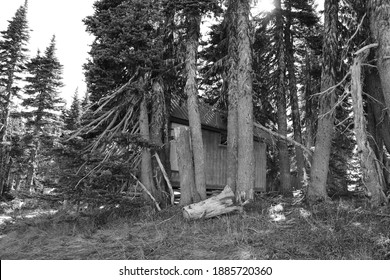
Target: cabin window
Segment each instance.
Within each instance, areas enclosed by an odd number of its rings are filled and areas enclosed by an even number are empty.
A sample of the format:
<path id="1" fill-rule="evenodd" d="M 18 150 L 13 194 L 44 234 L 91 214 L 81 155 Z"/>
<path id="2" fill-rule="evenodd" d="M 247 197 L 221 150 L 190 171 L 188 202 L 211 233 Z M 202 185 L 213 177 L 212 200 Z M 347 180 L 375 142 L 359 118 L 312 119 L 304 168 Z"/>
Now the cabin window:
<path id="1" fill-rule="evenodd" d="M 221 133 L 220 136 L 220 142 L 219 144 L 223 146 L 227 146 L 227 134 L 225 133 Z"/>

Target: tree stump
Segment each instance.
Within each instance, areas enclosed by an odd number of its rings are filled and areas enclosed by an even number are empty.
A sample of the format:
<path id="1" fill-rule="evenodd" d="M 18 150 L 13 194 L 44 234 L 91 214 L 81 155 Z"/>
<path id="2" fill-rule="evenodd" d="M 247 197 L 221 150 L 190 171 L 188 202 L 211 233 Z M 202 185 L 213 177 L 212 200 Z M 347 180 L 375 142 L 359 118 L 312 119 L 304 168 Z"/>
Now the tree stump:
<path id="1" fill-rule="evenodd" d="M 183 217 L 188 220 L 194 220 L 203 218 L 205 219 L 228 213 L 236 211 L 243 212 L 243 206 L 234 205 L 234 194 L 230 187 L 226 186 L 223 191 L 219 194 L 197 203 L 191 204 L 183 207 Z"/>

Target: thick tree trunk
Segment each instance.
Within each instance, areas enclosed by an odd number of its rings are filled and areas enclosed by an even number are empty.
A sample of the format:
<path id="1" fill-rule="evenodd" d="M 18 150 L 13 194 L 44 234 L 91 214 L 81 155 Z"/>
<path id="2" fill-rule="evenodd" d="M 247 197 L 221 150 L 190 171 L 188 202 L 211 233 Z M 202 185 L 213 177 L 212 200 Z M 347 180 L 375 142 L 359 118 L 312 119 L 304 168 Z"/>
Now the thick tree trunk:
<path id="1" fill-rule="evenodd" d="M 176 151 L 179 170 L 180 182 L 180 190 L 181 194 L 180 201 L 180 205 L 183 206 L 198 202 L 201 200 L 200 196 L 196 189 L 194 177 L 194 171 L 193 158 L 190 143 L 190 133 L 188 129 L 184 127 L 176 127 L 174 133 L 175 133 L 176 147 Z"/>
<path id="2" fill-rule="evenodd" d="M 196 78 L 196 74 L 197 64 L 196 66 L 199 41 L 200 27 L 201 17 L 199 11 L 194 11 L 187 17 L 188 27 L 187 31 L 186 54 L 186 68 L 187 78 L 185 88 L 185 92 L 187 96 L 187 100 L 189 123 L 191 134 L 191 141 L 193 153 L 195 172 L 195 181 L 196 187 L 200 200 L 206 199 L 206 189 L 205 166 L 205 160 L 201 126 L 198 104 L 198 94 Z"/>
<path id="3" fill-rule="evenodd" d="M 152 113 L 151 114 L 150 137 L 151 143 L 153 146 L 152 152 L 158 154 L 160 158 L 165 158 L 165 154 L 163 148 L 164 123 L 166 119 L 164 112 L 165 112 L 164 107 L 165 106 L 164 93 L 163 89 L 159 81 L 155 80 L 152 85 L 153 94 L 153 98 L 151 100 Z M 155 199 L 161 203 L 166 205 L 168 201 L 168 196 L 166 191 L 167 187 L 164 177 L 163 173 L 157 161 L 156 157 L 152 157 L 152 162 L 153 172 L 156 183 L 157 191 Z"/>
<path id="4" fill-rule="evenodd" d="M 277 106 L 278 128 L 278 133 L 284 136 L 287 136 L 287 124 L 286 101 L 286 65 L 285 44 L 283 36 L 284 28 L 281 4 L 281 0 L 276 0 L 275 3 L 276 13 L 277 11 L 276 20 L 276 37 L 278 48 L 278 76 L 277 95 L 278 99 Z M 280 179 L 280 191 L 286 195 L 292 195 L 290 169 L 290 160 L 287 142 L 282 139 L 278 140 L 279 157 Z"/>
<path id="5" fill-rule="evenodd" d="M 154 198 L 156 195 L 156 191 L 155 186 L 153 181 L 153 177 L 151 153 L 149 147 L 144 147 L 142 151 L 141 166 L 141 182 Z M 149 146 L 150 143 L 149 121 L 148 116 L 147 103 L 146 96 L 144 96 L 141 102 L 140 107 L 140 116 L 139 118 L 140 134 L 144 142 Z M 146 194 L 143 196 L 147 199 L 151 198 Z"/>
<path id="6" fill-rule="evenodd" d="M 287 65 L 289 85 L 290 98 L 291 104 L 293 125 L 294 135 L 294 140 L 299 143 L 302 143 L 301 124 L 299 108 L 298 96 L 297 91 L 297 83 L 295 74 L 294 59 L 293 36 L 290 29 L 291 25 L 291 5 L 287 6 L 289 13 L 287 19 L 285 30 L 286 53 L 287 59 Z M 297 188 L 302 190 L 303 184 L 303 178 L 305 165 L 304 164 L 304 158 L 303 151 L 299 146 L 294 146 L 296 159 L 297 171 Z"/>
<path id="7" fill-rule="evenodd" d="M 237 84 L 238 61 L 237 54 L 238 51 L 237 46 L 238 40 L 236 31 L 237 21 L 236 9 L 237 9 L 237 0 L 230 0 L 227 13 L 228 17 L 227 24 L 228 22 L 229 38 L 228 53 L 229 57 L 228 66 L 228 113 L 227 136 L 227 184 L 235 194 L 236 193 L 237 179 L 238 155 L 238 122 L 237 101 L 238 97 L 237 95 L 238 91 Z"/>
<path id="8" fill-rule="evenodd" d="M 237 25 L 238 47 L 238 73 L 237 77 L 238 85 L 238 99 L 237 103 L 238 129 L 238 162 L 237 177 L 236 198 L 239 203 L 253 199 L 254 179 L 254 150 L 253 127 L 252 79 L 252 57 L 250 36 L 249 34 L 251 29 L 249 20 L 250 6 L 249 0 L 237 0 L 238 4 L 237 11 Z"/>
<path id="9" fill-rule="evenodd" d="M 390 2 L 387 0 L 370 0 L 368 1 L 370 16 L 370 27 L 372 35 L 375 41 L 379 44 L 377 52 L 377 65 L 380 77 L 384 98 L 387 109 L 388 114 L 390 114 L 390 19 Z"/>
<path id="10" fill-rule="evenodd" d="M 324 38 L 323 51 L 323 58 L 321 82 L 321 92 L 326 91 L 320 98 L 320 102 L 318 126 L 316 136 L 315 148 L 310 176 L 310 183 L 307 194 L 307 201 L 311 203 L 328 199 L 326 189 L 326 185 L 329 168 L 329 163 L 334 126 L 334 115 L 332 111 L 335 104 L 335 89 L 331 87 L 336 85 L 336 68 L 338 48 L 337 30 L 338 14 L 338 0 L 325 0 Z"/>
<path id="11" fill-rule="evenodd" d="M 164 118 L 165 116 L 164 125 L 163 141 L 164 145 L 164 155 L 161 159 L 165 168 L 168 178 L 171 178 L 170 148 L 171 132 L 171 126 L 170 117 L 172 96 L 172 92 L 175 92 L 172 88 L 176 87 L 176 74 L 173 66 L 163 77 L 164 81 L 162 85 L 165 91 L 164 94 Z M 163 42 L 166 47 L 163 56 L 164 60 L 169 61 L 174 61 L 175 57 L 175 41 L 174 37 L 175 31 L 175 11 L 171 10 L 167 12 L 165 17 L 164 32 L 164 37 Z"/>
<path id="12" fill-rule="evenodd" d="M 361 83 L 361 64 L 365 57 L 360 55 L 354 59 L 351 76 L 352 76 L 351 90 L 354 115 L 354 127 L 358 149 L 358 153 L 360 157 L 360 161 L 362 172 L 362 178 L 364 186 L 367 188 L 370 198 L 370 202 L 373 207 L 377 207 L 388 201 L 384 193 L 384 180 L 381 166 L 375 156 L 375 154 L 368 143 L 365 125 L 366 121 L 364 117 L 362 92 Z"/>
<path id="13" fill-rule="evenodd" d="M 373 98 L 369 98 L 368 101 L 371 104 L 372 112 L 374 115 L 375 121 L 377 125 L 376 125 L 383 140 L 387 150 L 390 154 L 390 123 L 389 114 L 386 109 L 385 102 L 380 80 L 379 74 L 377 69 L 371 69 L 365 76 L 365 81 L 364 83 L 365 87 L 365 91 Z"/>
<path id="14" fill-rule="evenodd" d="M 376 155 L 377 159 L 384 163 L 383 172 L 387 187 L 390 182 L 390 175 L 388 167 L 388 161 L 386 157 L 386 152 L 384 151 L 383 144 L 388 152 L 390 151 L 390 129 L 389 131 L 390 123 L 389 116 L 385 107 L 385 103 L 380 80 L 379 74 L 376 68 L 366 70 L 364 82 L 364 91 L 371 97 L 367 99 L 367 118 L 368 122 L 367 127 L 367 131 L 372 137 L 368 137 L 369 142 Z"/>

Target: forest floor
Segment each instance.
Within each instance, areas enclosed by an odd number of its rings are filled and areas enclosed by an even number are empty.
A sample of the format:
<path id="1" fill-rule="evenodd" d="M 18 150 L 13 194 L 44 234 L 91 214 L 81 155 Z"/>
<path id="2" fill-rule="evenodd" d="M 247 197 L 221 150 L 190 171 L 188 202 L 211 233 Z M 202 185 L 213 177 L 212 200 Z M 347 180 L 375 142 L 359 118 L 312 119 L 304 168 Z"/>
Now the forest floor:
<path id="1" fill-rule="evenodd" d="M 139 202 L 105 211 L 78 213 L 70 213 L 62 211 L 55 211 L 49 207 L 37 209 L 24 208 L 12 211 L 7 208 L 7 204 L 3 203 L 0 212 L 0 259 L 162 259 L 166 260 L 179 259 L 206 259 L 270 259 L 274 260 L 291 259 L 358 259 L 371 260 L 390 259 L 390 209 L 386 208 L 379 211 L 372 211 L 357 200 L 339 200 L 309 208 L 293 199 L 258 197 L 254 202 L 245 206 L 245 212 L 227 215 L 206 220 L 188 221 L 183 219 L 180 207 L 174 206 L 159 212 Z"/>

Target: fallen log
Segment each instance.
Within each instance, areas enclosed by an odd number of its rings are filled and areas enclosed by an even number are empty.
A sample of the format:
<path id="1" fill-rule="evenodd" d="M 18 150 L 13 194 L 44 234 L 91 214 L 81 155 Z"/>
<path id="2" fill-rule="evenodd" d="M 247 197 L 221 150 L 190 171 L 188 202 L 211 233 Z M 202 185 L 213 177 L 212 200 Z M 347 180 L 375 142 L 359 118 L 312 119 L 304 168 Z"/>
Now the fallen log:
<path id="1" fill-rule="evenodd" d="M 239 205 L 234 205 L 234 194 L 230 187 L 226 186 L 223 191 L 219 194 L 211 197 L 205 200 L 192 204 L 183 207 L 183 217 L 188 220 L 205 219 L 236 211 L 243 212 L 243 207 Z"/>

